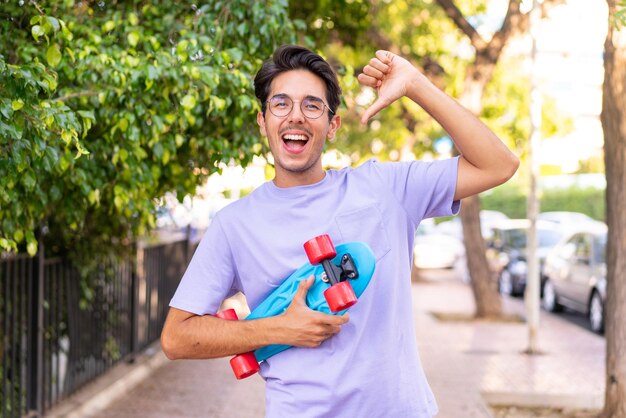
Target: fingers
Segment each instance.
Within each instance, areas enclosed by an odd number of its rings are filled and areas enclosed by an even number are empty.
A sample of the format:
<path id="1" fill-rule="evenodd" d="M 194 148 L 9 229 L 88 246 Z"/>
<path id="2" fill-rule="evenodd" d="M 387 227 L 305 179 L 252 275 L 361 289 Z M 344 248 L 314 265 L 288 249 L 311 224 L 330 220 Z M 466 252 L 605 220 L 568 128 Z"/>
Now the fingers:
<path id="1" fill-rule="evenodd" d="M 379 97 L 369 108 L 365 110 L 361 117 L 361 123 L 366 124 L 368 120 L 379 112 L 386 107 L 391 103 L 388 99 Z"/>
<path id="2" fill-rule="evenodd" d="M 293 298 L 293 300 L 299 303 L 305 303 L 307 294 L 314 281 L 314 276 L 310 276 L 310 277 L 300 282 L 297 290 Z"/>
<path id="3" fill-rule="evenodd" d="M 378 50 L 375 55 L 364 68 L 362 73 L 357 76 L 357 78 L 361 85 L 373 88 L 378 90 L 381 86 L 385 78 L 391 70 L 391 65 L 395 56 L 393 53 L 383 50 Z M 366 124 L 368 120 L 390 104 L 392 103 L 388 98 L 380 97 L 362 114 L 361 123 Z"/>
<path id="4" fill-rule="evenodd" d="M 330 321 L 326 323 L 319 323 L 317 326 L 311 327 L 310 331 L 311 333 L 311 338 L 302 346 L 313 347 L 317 347 L 327 340 L 340 332 L 344 323 L 348 321 L 348 318 L 341 317 L 337 317 L 332 315 L 323 315 L 333 318 L 328 318 Z"/>
<path id="5" fill-rule="evenodd" d="M 390 65 L 393 60 L 395 56 L 392 52 L 384 50 L 377 50 L 375 54 L 377 59 L 386 65 Z"/>
<path id="6" fill-rule="evenodd" d="M 357 76 L 357 78 L 361 85 L 373 88 L 375 89 L 379 87 L 381 80 L 377 78 L 362 73 Z"/>

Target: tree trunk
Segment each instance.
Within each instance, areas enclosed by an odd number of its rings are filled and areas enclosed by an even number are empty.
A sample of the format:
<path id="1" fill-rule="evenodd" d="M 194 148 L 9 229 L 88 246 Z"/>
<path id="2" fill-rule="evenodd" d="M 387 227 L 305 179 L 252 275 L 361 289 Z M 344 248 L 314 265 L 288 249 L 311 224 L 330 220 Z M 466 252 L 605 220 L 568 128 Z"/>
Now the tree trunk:
<path id="1" fill-rule="evenodd" d="M 486 246 L 482 236 L 480 220 L 480 202 L 478 196 L 472 196 L 463 200 L 460 215 L 463 227 L 464 242 L 468 272 L 471 279 L 471 287 L 473 292 L 476 308 L 475 316 L 479 318 L 492 317 L 498 317 L 502 315 L 502 300 L 497 288 L 497 284 L 490 270 L 486 254 Z M 482 98 L 485 87 L 493 72 L 496 62 L 492 63 L 490 67 L 483 58 L 478 51 L 475 63 L 469 67 L 460 102 L 478 117 L 482 109 Z"/>
<path id="2" fill-rule="evenodd" d="M 604 146 L 607 186 L 606 195 L 607 219 L 608 227 L 607 260 L 606 347 L 606 381 L 605 404 L 601 417 L 622 418 L 626 417 L 626 320 L 626 245 L 626 82 L 626 27 L 617 27 L 618 23 L 610 21 L 609 28 L 605 44 L 605 53 L 604 57 L 605 77 L 603 88 L 603 106 L 601 117 L 604 134 Z M 610 18 L 616 15 L 616 0 L 607 0 Z"/>
<path id="3" fill-rule="evenodd" d="M 481 229 L 479 213 L 480 211 L 480 204 L 478 196 L 472 196 L 463 200 L 460 215 L 463 227 L 464 240 L 464 244 L 466 251 L 467 267 L 471 278 L 471 286 L 474 296 L 476 308 L 475 316 L 479 318 L 498 317 L 502 315 L 502 303 L 500 295 L 498 291 L 496 282 L 493 278 L 487 261 L 485 244 L 481 233 Z"/>

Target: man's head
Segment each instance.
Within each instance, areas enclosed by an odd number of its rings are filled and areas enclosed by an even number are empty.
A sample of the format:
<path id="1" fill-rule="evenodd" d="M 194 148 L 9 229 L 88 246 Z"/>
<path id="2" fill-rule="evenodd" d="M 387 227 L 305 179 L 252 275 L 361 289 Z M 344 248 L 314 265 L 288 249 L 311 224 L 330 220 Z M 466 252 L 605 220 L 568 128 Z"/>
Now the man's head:
<path id="1" fill-rule="evenodd" d="M 273 157 L 276 173 L 274 182 L 280 187 L 289 187 L 317 182 L 325 176 L 322 168 L 321 157 L 326 140 L 332 139 L 341 124 L 341 118 L 334 113 L 340 102 L 340 88 L 335 74 L 329 64 L 317 55 L 304 48 L 296 46 L 283 46 L 274 53 L 273 59 L 265 63 L 255 78 L 255 92 L 262 105 L 262 111 L 257 113 L 257 121 L 262 135 L 266 137 Z"/>
<path id="2" fill-rule="evenodd" d="M 328 115 L 329 121 L 335 113 L 340 103 L 341 91 L 337 77 L 331 66 L 320 56 L 303 47 L 294 45 L 283 45 L 274 52 L 272 59 L 265 62 L 257 74 L 254 81 L 255 90 L 255 94 L 262 106 L 262 113 L 265 115 L 267 108 L 267 103 L 271 89 L 271 84 L 275 77 L 285 72 L 295 70 L 308 70 L 322 80 L 326 87 L 326 99 L 329 110 Z"/>

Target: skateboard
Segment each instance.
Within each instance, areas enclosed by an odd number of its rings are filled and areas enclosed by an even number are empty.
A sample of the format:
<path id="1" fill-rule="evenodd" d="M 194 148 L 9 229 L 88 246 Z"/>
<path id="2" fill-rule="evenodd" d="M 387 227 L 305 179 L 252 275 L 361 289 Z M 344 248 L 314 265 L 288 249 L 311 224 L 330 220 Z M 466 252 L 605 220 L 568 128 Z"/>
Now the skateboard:
<path id="1" fill-rule="evenodd" d="M 313 275 L 315 279 L 306 296 L 306 302 L 310 309 L 329 314 L 342 314 L 355 304 L 371 280 L 375 267 L 375 256 L 367 244 L 360 242 L 352 242 L 341 244 L 335 248 L 328 235 L 320 235 L 308 241 L 303 245 L 309 261 L 290 275 L 262 302 L 250 314 L 245 320 L 249 320 L 275 316 L 283 313 L 291 303 L 301 281 Z M 231 359 L 230 363 L 237 379 L 243 379 L 252 375 L 260 370 L 259 363 L 291 347 L 287 345 L 270 345 L 251 352 L 239 354 Z M 237 316 L 233 308 L 217 313 L 217 317 L 227 320 L 238 320 Z"/>

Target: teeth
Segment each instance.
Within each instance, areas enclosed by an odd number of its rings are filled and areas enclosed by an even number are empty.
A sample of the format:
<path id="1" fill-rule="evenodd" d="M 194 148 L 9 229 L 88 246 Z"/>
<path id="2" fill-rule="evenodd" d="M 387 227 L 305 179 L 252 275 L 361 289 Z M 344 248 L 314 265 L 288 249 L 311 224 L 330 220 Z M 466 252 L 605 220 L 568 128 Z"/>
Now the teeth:
<path id="1" fill-rule="evenodd" d="M 288 134 L 283 137 L 286 140 L 290 140 L 305 141 L 307 140 L 306 136 L 302 135 L 290 134 Z"/>

